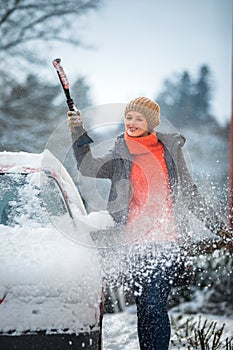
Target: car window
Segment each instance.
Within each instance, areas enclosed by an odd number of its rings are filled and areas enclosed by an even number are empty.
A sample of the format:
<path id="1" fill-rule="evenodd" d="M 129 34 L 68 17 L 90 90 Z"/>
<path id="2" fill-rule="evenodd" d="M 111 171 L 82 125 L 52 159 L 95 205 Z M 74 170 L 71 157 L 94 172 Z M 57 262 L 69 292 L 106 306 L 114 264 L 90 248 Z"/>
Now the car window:
<path id="1" fill-rule="evenodd" d="M 51 217 L 64 215 L 69 213 L 67 204 L 61 190 L 58 185 L 58 184 L 54 178 L 41 173 L 23 174 L 18 174 L 6 173 L 0 175 L 0 223 L 7 226 L 22 225 L 29 221 L 33 221 L 43 225 L 50 222 Z"/>

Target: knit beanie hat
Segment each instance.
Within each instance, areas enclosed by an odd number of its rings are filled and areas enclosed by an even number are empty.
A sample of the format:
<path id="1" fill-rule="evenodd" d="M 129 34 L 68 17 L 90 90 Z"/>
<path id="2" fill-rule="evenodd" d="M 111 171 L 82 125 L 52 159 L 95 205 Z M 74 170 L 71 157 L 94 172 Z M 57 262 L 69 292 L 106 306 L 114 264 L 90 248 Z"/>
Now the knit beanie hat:
<path id="1" fill-rule="evenodd" d="M 125 109 L 125 116 L 130 111 L 136 111 L 142 114 L 146 118 L 148 125 L 148 130 L 151 131 L 157 126 L 160 124 L 160 108 L 158 104 L 148 98 L 144 97 L 137 97 L 129 102 L 126 106 Z"/>

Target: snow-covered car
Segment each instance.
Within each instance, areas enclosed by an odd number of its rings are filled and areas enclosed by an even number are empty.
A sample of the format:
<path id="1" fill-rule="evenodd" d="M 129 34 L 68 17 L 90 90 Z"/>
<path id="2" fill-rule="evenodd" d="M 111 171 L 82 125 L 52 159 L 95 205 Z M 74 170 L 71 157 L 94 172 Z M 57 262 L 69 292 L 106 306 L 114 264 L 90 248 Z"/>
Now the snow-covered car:
<path id="1" fill-rule="evenodd" d="M 0 152 L 0 305 L 0 349 L 63 349 L 101 349 L 101 305 L 102 289 L 101 272 L 98 255 L 90 235 L 93 228 L 89 222 L 94 222 L 87 213 L 79 193 L 65 167 L 46 149 L 42 154 L 31 154 L 24 152 Z M 99 221 L 95 216 L 95 224 Z"/>

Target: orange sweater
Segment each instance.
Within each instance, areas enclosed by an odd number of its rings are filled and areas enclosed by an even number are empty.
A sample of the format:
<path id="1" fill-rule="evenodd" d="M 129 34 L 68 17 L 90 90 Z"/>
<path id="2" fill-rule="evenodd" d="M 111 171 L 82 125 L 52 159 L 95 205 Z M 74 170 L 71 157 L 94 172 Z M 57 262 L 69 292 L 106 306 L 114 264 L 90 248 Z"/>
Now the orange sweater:
<path id="1" fill-rule="evenodd" d="M 173 241 L 177 239 L 175 229 L 175 225 L 172 208 L 172 198 L 166 162 L 164 155 L 164 145 L 159 141 L 154 131 L 153 133 L 146 136 L 137 138 L 131 137 L 125 132 L 124 136 L 130 153 L 134 155 L 134 162 L 132 168 L 130 179 L 132 188 L 132 193 L 131 200 L 129 204 L 129 213 L 127 225 L 127 241 L 140 241 L 151 240 L 159 242 L 166 241 Z"/>

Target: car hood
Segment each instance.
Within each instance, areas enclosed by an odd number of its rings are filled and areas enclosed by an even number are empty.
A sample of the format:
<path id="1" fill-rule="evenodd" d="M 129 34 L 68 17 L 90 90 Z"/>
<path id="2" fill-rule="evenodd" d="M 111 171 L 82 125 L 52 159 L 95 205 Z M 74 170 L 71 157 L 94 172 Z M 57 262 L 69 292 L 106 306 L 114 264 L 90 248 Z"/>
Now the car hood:
<path id="1" fill-rule="evenodd" d="M 57 231 L 53 226 L 44 228 L 37 225 L 28 229 L 24 227 L 6 227 L 0 224 L 0 244 L 1 248 L 0 261 L 0 292 L 4 298 L 0 308 L 0 332 L 6 332 L 14 330 L 17 334 L 28 329 L 32 331 L 40 329 L 47 330 L 68 328 L 76 332 L 85 326 L 94 324 L 101 296 L 101 273 L 97 253 L 94 247 L 81 245 L 69 239 Z"/>

